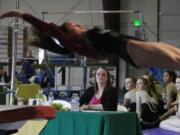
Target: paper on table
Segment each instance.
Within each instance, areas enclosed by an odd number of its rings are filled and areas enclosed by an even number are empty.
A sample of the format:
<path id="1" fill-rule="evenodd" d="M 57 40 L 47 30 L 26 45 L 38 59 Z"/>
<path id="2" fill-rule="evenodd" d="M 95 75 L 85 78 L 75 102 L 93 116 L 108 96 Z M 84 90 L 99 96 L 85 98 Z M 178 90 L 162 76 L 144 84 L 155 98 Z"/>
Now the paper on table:
<path id="1" fill-rule="evenodd" d="M 54 100 L 53 102 L 49 102 L 49 104 L 55 103 L 58 104 L 62 104 L 64 108 L 72 109 L 71 108 L 71 104 L 68 102 L 64 100 Z"/>

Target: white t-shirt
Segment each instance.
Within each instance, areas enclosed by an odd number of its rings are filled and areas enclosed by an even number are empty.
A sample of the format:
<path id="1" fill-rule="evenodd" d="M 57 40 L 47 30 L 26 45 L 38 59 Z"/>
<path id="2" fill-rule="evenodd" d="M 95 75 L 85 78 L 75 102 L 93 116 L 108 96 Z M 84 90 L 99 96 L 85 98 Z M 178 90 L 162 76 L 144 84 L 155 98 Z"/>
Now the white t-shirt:
<path id="1" fill-rule="evenodd" d="M 125 94 L 124 98 L 126 99 L 129 99 L 130 101 L 130 103 L 136 103 L 136 89 L 134 89 L 129 91 Z"/>

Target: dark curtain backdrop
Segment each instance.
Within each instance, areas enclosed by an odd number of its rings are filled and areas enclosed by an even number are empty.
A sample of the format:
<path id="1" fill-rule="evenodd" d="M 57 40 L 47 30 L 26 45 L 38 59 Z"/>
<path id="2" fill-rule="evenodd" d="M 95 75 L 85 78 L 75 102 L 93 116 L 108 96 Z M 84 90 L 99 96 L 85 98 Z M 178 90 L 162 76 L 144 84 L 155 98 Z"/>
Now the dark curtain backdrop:
<path id="1" fill-rule="evenodd" d="M 113 29 L 111 30 L 115 31 L 119 32 L 120 28 L 120 14 L 104 14 L 104 18 L 105 26 L 106 29 Z M 120 10 L 120 0 L 103 0 L 103 10 Z"/>
<path id="2" fill-rule="evenodd" d="M 119 32 L 120 30 L 120 14 L 104 14 L 104 17 L 105 29 L 110 29 L 114 31 Z M 120 10 L 120 1 L 122 0 L 103 0 L 103 10 L 108 10 L 106 11 L 113 10 Z M 119 73 L 119 60 L 118 58 L 114 58 L 110 60 L 113 61 L 113 64 L 116 65 L 117 69 L 116 87 L 119 88 L 119 83 L 118 85 L 119 79 L 118 75 Z"/>

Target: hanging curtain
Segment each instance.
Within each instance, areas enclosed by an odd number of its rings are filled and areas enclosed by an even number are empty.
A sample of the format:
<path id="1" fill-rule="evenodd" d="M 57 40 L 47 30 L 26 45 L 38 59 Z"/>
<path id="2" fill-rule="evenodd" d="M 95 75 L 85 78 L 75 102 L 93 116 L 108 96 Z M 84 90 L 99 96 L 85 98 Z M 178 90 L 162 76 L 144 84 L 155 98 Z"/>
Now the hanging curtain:
<path id="1" fill-rule="evenodd" d="M 105 29 L 110 29 L 114 31 L 119 32 L 120 30 L 120 14 L 104 14 L 104 19 Z M 103 4 L 103 10 L 108 10 L 106 11 L 113 10 L 120 10 L 120 5 L 121 1 L 120 3 L 121 0 L 102 0 Z M 116 87 L 119 88 L 119 75 L 118 77 L 119 71 L 119 60 L 118 58 L 115 58 L 111 59 L 111 60 L 114 65 L 116 65 L 117 70 L 116 83 Z"/>
<path id="2" fill-rule="evenodd" d="M 119 32 L 120 30 L 120 14 L 104 14 L 104 18 L 105 26 L 106 29 L 112 29 L 114 31 Z M 108 10 L 106 11 L 111 10 L 120 10 L 120 0 L 103 0 L 103 10 Z"/>

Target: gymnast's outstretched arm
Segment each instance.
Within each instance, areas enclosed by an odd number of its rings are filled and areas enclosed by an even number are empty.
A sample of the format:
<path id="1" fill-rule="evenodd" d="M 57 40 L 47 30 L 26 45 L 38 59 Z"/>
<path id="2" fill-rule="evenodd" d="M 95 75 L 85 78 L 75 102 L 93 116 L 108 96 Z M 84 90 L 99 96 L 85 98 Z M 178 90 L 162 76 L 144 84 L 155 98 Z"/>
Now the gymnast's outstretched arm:
<path id="1" fill-rule="evenodd" d="M 128 53 L 133 60 L 138 66 L 143 67 L 150 67 L 155 66 L 153 67 L 158 67 L 166 69 L 171 69 L 180 70 L 180 49 L 168 44 L 159 42 L 152 42 L 142 41 L 132 40 L 128 40 L 127 49 Z"/>

